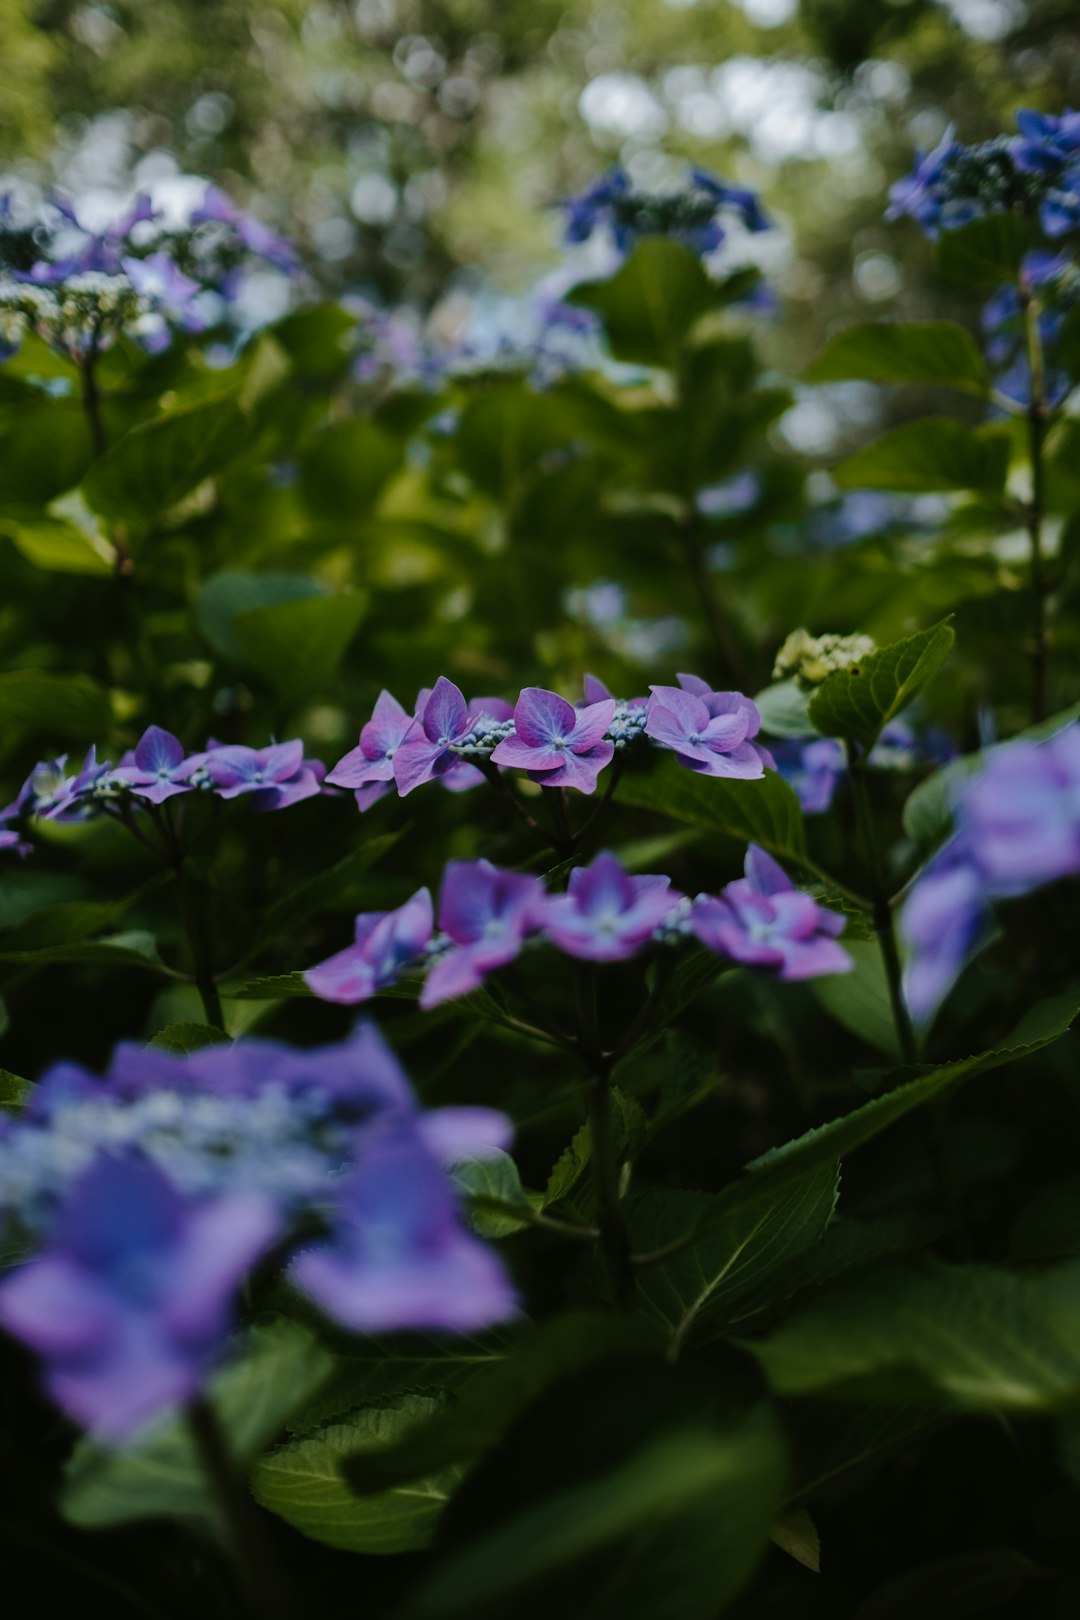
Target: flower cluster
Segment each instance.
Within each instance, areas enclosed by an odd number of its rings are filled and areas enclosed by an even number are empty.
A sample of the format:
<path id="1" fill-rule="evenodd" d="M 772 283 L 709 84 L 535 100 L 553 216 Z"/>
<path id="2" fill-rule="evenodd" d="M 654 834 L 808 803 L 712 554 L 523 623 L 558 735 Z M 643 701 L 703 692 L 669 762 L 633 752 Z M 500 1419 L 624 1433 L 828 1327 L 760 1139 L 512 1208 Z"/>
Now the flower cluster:
<path id="1" fill-rule="evenodd" d="M 986 215 L 1021 212 L 1037 219 L 1045 235 L 1055 240 L 1080 226 L 1080 113 L 1070 110 L 1056 117 L 1027 109 L 1017 112 L 1018 133 L 966 147 L 955 140 L 951 128 L 933 152 L 919 159 L 913 172 L 891 188 L 889 217 L 912 216 L 930 237 L 958 228 Z"/>
<path id="2" fill-rule="evenodd" d="M 572 869 L 565 894 L 550 894 L 537 878 L 497 868 L 486 860 L 450 862 L 444 872 L 437 926 L 430 892 L 424 887 L 396 911 L 358 915 L 353 944 L 303 974 L 309 989 L 319 998 L 349 1005 L 365 1001 L 413 971 L 424 975 L 418 1001 L 426 1009 L 478 989 L 489 973 L 514 961 L 530 940 L 543 941 L 572 957 L 595 962 L 626 961 L 653 944 L 670 945 L 694 936 L 709 949 L 734 961 L 775 969 L 782 978 L 800 978 L 849 969 L 851 961 L 835 942 L 845 921 L 795 889 L 781 868 L 762 851 L 751 845 L 744 879 L 729 884 L 719 896 L 686 897 L 672 888 L 667 875 L 629 875 L 612 853 L 602 852 L 589 866 Z"/>
<path id="3" fill-rule="evenodd" d="M 627 173 L 618 165 L 564 205 L 566 217 L 565 240 L 572 244 L 584 242 L 598 230 L 607 229 L 620 253 L 628 253 L 641 236 L 664 234 L 682 242 L 701 257 L 717 251 L 726 238 L 726 224 L 735 221 L 754 234 L 769 229 L 771 224 L 754 192 L 727 184 L 702 168 L 691 167 L 686 186 L 678 192 L 655 194 L 635 190 Z"/>
<path id="4" fill-rule="evenodd" d="M 956 832 L 918 877 L 901 914 L 901 930 L 911 952 L 904 987 L 912 1013 L 920 1021 L 929 1020 L 945 998 L 974 949 L 986 934 L 992 901 L 1018 896 L 1045 884 L 1080 872 L 1080 724 L 1073 724 L 1044 742 L 1021 739 L 992 750 L 978 774 L 964 782 L 953 803 Z"/>
<path id="5" fill-rule="evenodd" d="M 584 701 L 574 705 L 555 692 L 535 687 L 523 688 L 514 706 L 500 698 L 482 697 L 467 701 L 458 686 L 444 677 L 418 695 L 412 715 L 388 692 L 383 691 L 354 748 L 327 773 L 327 784 L 354 790 L 361 811 L 395 788 L 402 797 L 434 779 L 454 791 L 474 787 L 497 770 L 520 769 L 542 787 L 567 787 L 592 795 L 600 772 L 627 748 L 646 740 L 673 750 L 682 766 L 710 775 L 757 779 L 773 759 L 755 740 L 762 722 L 754 704 L 739 693 L 716 692 L 697 676 L 681 674 L 678 687 L 652 686 L 652 698 L 615 699 L 595 677 L 586 676 Z"/>
<path id="6" fill-rule="evenodd" d="M 1033 389 L 1029 319 L 1034 321 L 1039 352 L 1037 384 L 1043 405 L 1060 406 L 1071 389 L 1070 373 L 1057 362 L 1057 351 L 1068 314 L 1080 303 L 1080 272 L 1065 254 L 1038 249 L 1024 256 L 1017 286 L 1002 286 L 986 304 L 981 318 L 987 358 L 997 371 L 995 381 L 998 392 L 1023 407 L 1031 404 Z"/>
<path id="7" fill-rule="evenodd" d="M 813 638 L 805 628 L 799 628 L 788 636 L 776 656 L 773 674 L 775 680 L 791 678 L 804 688 L 814 688 L 838 670 L 856 668 L 875 648 L 875 642 L 865 634 L 844 635 L 829 633 Z"/>
<path id="8" fill-rule="evenodd" d="M 68 201 L 54 197 L 42 215 L 20 225 L 9 197 L 0 200 L 0 344 L 9 352 L 30 332 L 76 362 L 92 358 L 127 330 L 153 351 L 167 345 L 172 328 L 196 334 L 219 323 L 236 298 L 252 265 L 259 261 L 293 277 L 301 267 L 292 246 L 240 210 L 216 186 L 208 185 L 201 201 L 181 227 L 167 224 L 146 195 L 138 195 L 131 207 L 100 231 L 86 226 Z"/>
<path id="9" fill-rule="evenodd" d="M 847 774 L 847 761 L 843 745 L 835 739 L 817 736 L 805 738 L 790 738 L 774 744 L 772 749 L 778 774 L 794 789 L 805 814 L 818 814 L 830 810 L 837 787 Z M 888 722 L 865 762 L 872 769 L 909 771 L 924 763 L 944 763 L 954 756 L 956 750 L 944 732 L 932 728 L 920 734 L 903 719 Z"/>
<path id="10" fill-rule="evenodd" d="M 176 737 L 154 724 L 147 729 L 134 749 L 126 752 L 117 765 L 99 761 L 92 745 L 79 768 L 69 767 L 67 755 L 35 765 L 13 802 L 0 812 L 0 847 L 22 852 L 25 848 L 12 824 L 38 819 L 65 822 L 85 820 L 94 813 L 120 814 L 132 804 L 155 807 L 176 796 L 202 792 L 227 800 L 250 795 L 252 806 L 259 811 L 279 810 L 321 792 L 326 769 L 319 760 L 304 758 L 302 741 L 296 740 L 259 749 L 209 742 L 206 749 L 188 754 Z"/>
<path id="11" fill-rule="evenodd" d="M 191 1399 L 222 1350 L 236 1289 L 257 1262 L 273 1254 L 290 1283 L 351 1331 L 472 1330 L 511 1315 L 515 1297 L 499 1261 L 464 1226 L 446 1166 L 508 1146 L 510 1127 L 504 1116 L 479 1107 L 419 1111 L 405 1075 L 374 1029 L 365 1025 L 346 1044 L 301 1052 L 266 1040 L 209 1047 L 185 1056 L 122 1044 L 103 1078 L 64 1062 L 48 1072 L 34 1089 L 24 1116 L 0 1120 L 0 1227 L 33 1258 L 0 1285 L 0 1323 L 43 1357 L 50 1393 L 73 1418 L 107 1440 L 120 1441 L 163 1408 Z"/>

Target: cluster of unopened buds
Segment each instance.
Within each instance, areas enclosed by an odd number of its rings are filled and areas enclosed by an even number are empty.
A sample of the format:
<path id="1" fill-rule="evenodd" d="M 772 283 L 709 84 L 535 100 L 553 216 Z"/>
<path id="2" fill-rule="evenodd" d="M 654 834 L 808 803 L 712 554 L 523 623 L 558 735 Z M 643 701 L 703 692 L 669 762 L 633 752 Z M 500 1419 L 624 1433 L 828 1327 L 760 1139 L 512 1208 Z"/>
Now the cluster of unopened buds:
<path id="1" fill-rule="evenodd" d="M 875 650 L 875 642 L 865 634 L 844 635 L 829 633 L 814 637 L 804 628 L 798 628 L 787 637 L 776 657 L 773 673 L 775 680 L 792 679 L 805 690 L 815 688 L 839 670 L 854 669 Z"/>
<path id="2" fill-rule="evenodd" d="M 515 704 L 486 696 L 468 702 L 456 684 L 441 676 L 432 689 L 422 691 L 411 714 L 387 691 L 382 692 L 356 746 L 326 774 L 327 784 L 354 790 L 361 811 L 394 789 L 403 797 L 433 779 L 455 792 L 473 787 L 502 769 L 524 770 L 537 785 L 594 793 L 599 773 L 628 748 L 647 741 L 673 751 L 681 765 L 705 775 L 757 779 L 773 759 L 756 740 L 762 722 L 754 704 L 740 693 L 714 691 L 699 677 L 682 674 L 678 686 L 652 686 L 652 697 L 617 701 L 595 677 L 586 676 L 584 700 L 575 706 L 554 691 L 533 687 L 523 689 Z"/>
<path id="3" fill-rule="evenodd" d="M 444 872 L 437 922 L 430 890 L 422 888 L 397 910 L 358 915 L 352 944 L 303 974 L 308 988 L 319 998 L 349 1005 L 363 1002 L 411 975 L 423 977 L 418 1001 L 425 1010 L 478 989 L 488 974 L 511 964 L 528 945 L 545 943 L 580 961 L 625 962 L 651 946 L 679 944 L 692 939 L 726 959 L 795 980 L 848 970 L 853 963 L 837 942 L 845 920 L 796 889 L 780 866 L 760 848 L 749 846 L 744 877 L 727 885 L 719 896 L 680 894 L 665 875 L 630 875 L 614 855 L 603 851 L 590 865 L 572 869 L 566 893 L 553 894 L 534 876 L 497 868 L 486 860 L 449 862 Z"/>

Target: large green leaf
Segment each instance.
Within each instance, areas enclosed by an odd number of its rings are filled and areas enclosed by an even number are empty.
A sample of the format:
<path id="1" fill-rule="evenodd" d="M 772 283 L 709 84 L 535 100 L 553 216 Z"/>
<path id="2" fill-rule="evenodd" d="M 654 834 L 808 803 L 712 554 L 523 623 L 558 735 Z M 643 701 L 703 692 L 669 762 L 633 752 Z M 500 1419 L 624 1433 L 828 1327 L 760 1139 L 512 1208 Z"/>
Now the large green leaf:
<path id="1" fill-rule="evenodd" d="M 438 1538 L 446 1555 L 405 1608 L 408 1620 L 464 1615 L 529 1619 L 560 1612 L 604 1620 L 713 1620 L 742 1587 L 758 1562 L 781 1506 L 787 1473 L 786 1445 L 774 1413 L 765 1404 L 744 1401 L 725 1408 L 716 1378 L 675 1374 L 654 1360 L 604 1363 L 546 1393 L 529 1409 L 500 1450 L 479 1466 L 450 1505 Z"/>
<path id="2" fill-rule="evenodd" d="M 862 379 L 879 382 L 945 385 L 986 397 L 990 390 L 990 378 L 984 359 L 967 331 L 952 322 L 939 321 L 912 323 L 870 323 L 854 326 L 836 335 L 803 374 L 807 382 L 827 382 L 850 379 Z"/>
<path id="3" fill-rule="evenodd" d="M 868 752 L 886 724 L 906 708 L 937 673 L 954 645 L 955 633 L 946 619 L 931 628 L 873 652 L 854 666 L 834 672 L 815 691 L 808 709 L 813 723 L 823 734 L 857 742 Z"/>
<path id="4" fill-rule="evenodd" d="M 831 469 L 836 483 L 844 489 L 870 488 L 912 493 L 963 490 L 999 495 L 1004 487 L 1009 457 L 1009 433 L 996 428 L 969 429 L 953 419 L 925 417 L 893 428 Z"/>
<path id="5" fill-rule="evenodd" d="M 106 734 L 111 723 L 111 708 L 106 691 L 87 675 L 25 669 L 0 674 L 0 731 L 22 730 L 43 738 L 80 743 L 83 747 Z"/>
<path id="6" fill-rule="evenodd" d="M 379 1494 L 357 1497 L 346 1485 L 339 1466 L 344 1456 L 391 1445 L 439 1410 L 442 1403 L 435 1397 L 411 1394 L 402 1396 L 390 1404 L 353 1413 L 348 1419 L 292 1439 L 257 1460 L 249 1473 L 253 1493 L 260 1504 L 312 1539 L 345 1551 L 387 1555 L 417 1550 L 428 1544 L 447 1501 L 460 1481 L 463 1470 L 455 1465 L 427 1478 L 412 1481 Z"/>
<path id="7" fill-rule="evenodd" d="M 237 642 L 244 659 L 285 697 L 310 695 L 326 687 L 332 679 L 365 613 L 366 597 L 357 591 L 347 594 L 317 596 L 260 607 L 237 615 L 233 622 Z"/>
<path id="8" fill-rule="evenodd" d="M 109 576 L 113 570 L 115 558 L 108 543 L 94 537 L 75 523 L 57 518 L 44 516 L 33 522 L 17 522 L 10 520 L 2 524 L 2 531 L 26 560 L 43 571 L 84 576 Z"/>
<path id="9" fill-rule="evenodd" d="M 1015 282 L 1025 254 L 1033 244 L 1031 226 L 1014 214 L 990 214 L 961 227 L 943 232 L 935 247 L 934 257 L 937 271 L 947 279 L 968 289 L 992 289 L 1004 283 Z"/>
<path id="10" fill-rule="evenodd" d="M 617 359 L 653 366 L 676 367 L 681 348 L 692 327 L 702 315 L 727 301 L 721 285 L 710 280 L 696 255 L 676 241 L 657 235 L 643 238 L 617 272 L 605 280 L 578 285 L 568 296 L 570 302 L 595 310 L 604 323 L 611 349 Z"/>
<path id="11" fill-rule="evenodd" d="M 198 628 L 216 652 L 233 663 L 240 664 L 244 657 L 237 633 L 236 624 L 239 617 L 276 604 L 291 603 L 322 596 L 322 588 L 308 575 L 270 571 L 255 573 L 238 570 L 224 570 L 211 576 L 203 585 L 196 600 L 195 615 Z"/>
<path id="12" fill-rule="evenodd" d="M 884 1083 L 893 1087 L 852 1112 L 816 1128 L 751 1162 L 743 1176 L 715 1198 L 709 1211 L 703 1212 L 687 1236 L 701 1235 L 753 1202 L 767 1188 L 780 1189 L 794 1184 L 807 1172 L 846 1156 L 913 1111 L 946 1094 L 970 1078 L 1038 1052 L 1067 1034 L 1080 1010 L 1080 997 L 1075 989 L 1035 1004 L 1001 1045 L 943 1064 L 913 1066 L 895 1071 Z"/>
<path id="13" fill-rule="evenodd" d="M 793 790 L 775 772 L 767 771 L 759 780 L 745 781 L 704 776 L 681 767 L 667 754 L 647 772 L 630 772 L 622 781 L 617 794 L 622 802 L 662 812 L 711 832 L 725 834 L 741 842 L 754 842 L 780 857 L 800 862 L 806 853 L 804 824 L 800 804 Z"/>
<path id="14" fill-rule="evenodd" d="M 527 1193 L 522 1184 L 517 1167 L 510 1155 L 504 1152 L 490 1152 L 481 1158 L 471 1157 L 457 1161 L 453 1167 L 453 1180 L 465 1198 L 472 1228 L 486 1238 L 497 1239 L 513 1234 L 529 1224 L 528 1213 L 541 1204 L 539 1195 Z M 520 1217 L 513 1212 L 517 1205 L 524 1211 Z"/>
<path id="15" fill-rule="evenodd" d="M 792 1397 L 843 1391 L 877 1400 L 889 1391 L 938 1393 L 967 1408 L 1025 1413 L 1070 1409 L 1080 1400 L 1080 1267 L 1074 1262 L 1041 1274 L 1021 1274 L 987 1266 L 960 1266 L 926 1258 L 918 1263 L 888 1265 L 826 1288 L 762 1339 L 746 1341 L 776 1392 Z"/>
<path id="16" fill-rule="evenodd" d="M 793 681 L 774 682 L 756 694 L 753 700 L 759 712 L 764 731 L 771 736 L 783 738 L 813 736 L 814 728 L 808 714 L 809 693 Z"/>
<path id="17" fill-rule="evenodd" d="M 46 946 L 34 949 L 6 949 L 0 953 L 0 962 L 19 964 L 29 969 L 59 964 L 92 965 L 135 967 L 174 976 L 159 957 L 155 937 L 145 930 L 127 930 L 95 939 Z"/>
<path id="18" fill-rule="evenodd" d="M 838 1165 L 835 1161 L 809 1171 L 803 1177 L 777 1190 L 767 1186 L 737 1211 L 708 1224 L 715 1197 L 706 1194 L 650 1188 L 634 1206 L 630 1220 L 631 1247 L 636 1252 L 658 1252 L 695 1226 L 710 1226 L 703 1240 L 640 1273 L 639 1303 L 645 1314 L 661 1323 L 670 1336 L 670 1355 L 677 1354 L 693 1331 L 705 1320 L 723 1321 L 730 1307 L 749 1294 L 759 1293 L 771 1274 L 820 1240 L 832 1216 L 838 1192 Z"/>
<path id="19" fill-rule="evenodd" d="M 232 396 L 197 401 L 137 427 L 116 442 L 87 475 L 81 487 L 90 506 L 110 519 L 149 525 L 205 480 L 221 471 L 245 445 L 250 427 Z"/>
<path id="20" fill-rule="evenodd" d="M 854 962 L 854 969 L 846 975 L 827 975 L 812 981 L 812 990 L 817 1000 L 838 1022 L 894 1061 L 902 1058 L 894 1021 L 887 978 L 878 940 L 855 940 L 845 938 L 845 949 Z"/>
<path id="21" fill-rule="evenodd" d="M 360 1339 L 350 1346 L 348 1353 L 335 1356 L 333 1371 L 313 1396 L 288 1418 L 286 1426 L 291 1433 L 299 1436 L 334 1421 L 340 1422 L 359 1409 L 385 1403 L 388 1399 L 408 1393 L 459 1394 L 470 1381 L 503 1365 L 518 1351 L 521 1335 L 520 1326 L 512 1324 L 476 1334 L 402 1334 Z"/>
<path id="22" fill-rule="evenodd" d="M 68 1521 L 83 1526 L 102 1526 L 163 1515 L 213 1519 L 212 1495 L 206 1488 L 191 1439 L 180 1416 L 158 1421 L 122 1452 L 108 1452 L 86 1438 L 78 1443 L 66 1468 L 61 1508 Z M 238 1463 L 244 1465 L 276 1436 L 291 1411 L 307 1400 L 332 1371 L 333 1361 L 308 1332 L 292 1323 L 283 1322 L 250 1331 L 237 1361 L 215 1377 L 209 1393 Z"/>
<path id="23" fill-rule="evenodd" d="M 300 460 L 299 471 L 300 488 L 305 504 L 312 513 L 337 525 L 354 523 L 371 508 L 382 489 L 402 464 L 404 453 L 404 442 L 388 433 L 367 417 L 357 417 L 328 426 L 310 443 Z"/>
<path id="24" fill-rule="evenodd" d="M 0 511 L 37 517 L 41 508 L 79 482 L 92 460 L 93 452 L 89 429 L 79 399 L 70 397 L 43 402 L 44 396 L 37 391 L 37 398 L 0 425 Z"/>

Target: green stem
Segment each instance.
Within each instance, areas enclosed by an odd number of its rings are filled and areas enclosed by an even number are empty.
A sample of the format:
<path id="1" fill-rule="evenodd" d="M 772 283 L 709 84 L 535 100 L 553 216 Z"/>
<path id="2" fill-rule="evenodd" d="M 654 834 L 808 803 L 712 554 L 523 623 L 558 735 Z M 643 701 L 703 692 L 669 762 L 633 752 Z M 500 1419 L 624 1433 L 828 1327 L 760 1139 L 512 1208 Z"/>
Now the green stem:
<path id="1" fill-rule="evenodd" d="M 172 862 L 176 883 L 177 908 L 190 948 L 193 970 L 192 976 L 201 999 L 207 1023 L 217 1029 L 224 1029 L 224 1014 L 213 966 L 212 952 L 204 916 L 185 869 L 185 856 L 178 852 Z"/>
<path id="2" fill-rule="evenodd" d="M 1031 381 L 1030 399 L 1027 411 L 1028 439 L 1031 479 L 1031 498 L 1025 515 L 1030 545 L 1029 583 L 1031 616 L 1031 661 L 1032 665 L 1031 720 L 1034 725 L 1046 718 L 1049 656 L 1049 642 L 1046 620 L 1047 583 L 1042 550 L 1042 530 L 1045 506 L 1044 444 L 1047 414 L 1045 367 L 1038 321 L 1038 303 L 1022 286 L 1021 297 L 1023 305 Z"/>
<path id="3" fill-rule="evenodd" d="M 709 572 L 697 521 L 689 518 L 682 526 L 682 540 L 685 563 L 699 601 L 704 621 L 723 677 L 736 686 L 740 686 L 743 661 L 732 627 L 720 601 L 713 576 Z"/>
<path id="4" fill-rule="evenodd" d="M 187 1426 L 204 1475 L 217 1506 L 226 1543 L 253 1620 L 286 1620 L 296 1612 L 276 1564 L 256 1506 L 231 1454 L 228 1441 L 209 1399 L 199 1396 L 186 1409 Z"/>
<path id="5" fill-rule="evenodd" d="M 915 1063 L 918 1059 L 918 1048 L 902 990 L 902 970 L 895 932 L 893 913 L 881 868 L 881 863 L 865 771 L 864 758 L 849 744 L 848 755 L 857 826 L 867 873 L 871 915 L 884 966 L 898 1044 L 904 1063 Z"/>
<path id="6" fill-rule="evenodd" d="M 635 1309 L 636 1288 L 628 1234 L 620 1193 L 619 1170 L 615 1149 L 609 1060 L 603 1054 L 599 1043 L 595 970 L 592 964 L 580 962 L 576 977 L 581 1033 L 582 1056 L 589 1068 L 587 1091 L 591 1168 L 601 1247 L 615 1302 L 619 1310 L 630 1313 Z"/>
<path id="7" fill-rule="evenodd" d="M 96 370 L 99 354 L 95 341 L 77 363 L 80 375 L 83 407 L 89 430 L 95 458 L 99 460 L 106 454 L 109 446 Z M 132 559 L 121 531 L 117 528 L 110 536 L 116 554 L 115 571 L 119 579 L 127 579 L 132 571 Z"/>
<path id="8" fill-rule="evenodd" d="M 570 824 L 566 800 L 566 790 L 561 788 L 542 788 L 543 795 L 550 806 L 554 831 L 551 840 L 553 847 L 560 858 L 566 859 L 574 855 L 576 848 L 576 840 Z"/>

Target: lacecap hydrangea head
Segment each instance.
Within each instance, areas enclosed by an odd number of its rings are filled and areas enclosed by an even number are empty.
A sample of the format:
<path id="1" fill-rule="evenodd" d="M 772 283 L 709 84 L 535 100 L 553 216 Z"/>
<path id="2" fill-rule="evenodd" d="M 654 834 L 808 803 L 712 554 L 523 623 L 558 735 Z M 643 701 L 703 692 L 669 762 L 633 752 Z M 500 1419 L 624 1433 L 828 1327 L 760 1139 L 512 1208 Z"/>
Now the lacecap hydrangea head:
<path id="1" fill-rule="evenodd" d="M 777 654 L 773 674 L 775 680 L 792 679 L 803 688 L 811 688 L 821 684 L 830 675 L 842 669 L 856 669 L 865 658 L 875 651 L 876 645 L 872 638 L 864 634 L 843 635 L 830 633 L 814 637 L 804 628 L 799 628 L 789 635 Z"/>

